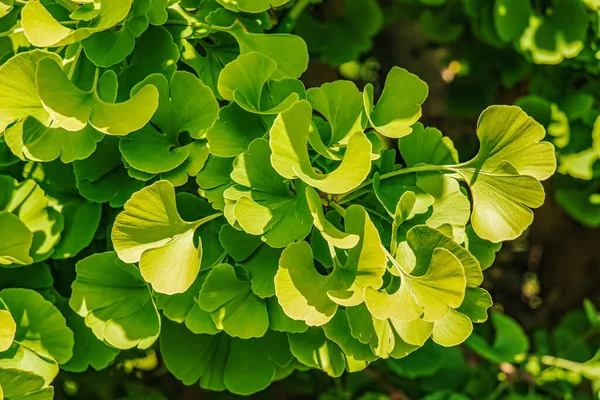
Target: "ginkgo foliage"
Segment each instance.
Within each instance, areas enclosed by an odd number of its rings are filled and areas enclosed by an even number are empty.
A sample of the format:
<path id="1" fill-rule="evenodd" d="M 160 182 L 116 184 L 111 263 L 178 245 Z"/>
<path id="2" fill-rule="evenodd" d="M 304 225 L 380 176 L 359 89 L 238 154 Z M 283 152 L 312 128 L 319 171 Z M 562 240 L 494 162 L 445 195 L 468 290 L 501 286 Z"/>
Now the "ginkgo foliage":
<path id="1" fill-rule="evenodd" d="M 251 395 L 298 369 L 317 368 L 332 376 L 360 370 L 379 358 L 403 358 L 430 340 L 442 346 L 457 346 L 471 335 L 474 323 L 484 322 L 493 299 L 480 285 L 501 242 L 519 237 L 532 222 L 533 210 L 544 203 L 543 181 L 557 168 L 552 144 L 542 141 L 546 130 L 516 106 L 491 106 L 482 113 L 473 133 L 479 139 L 480 149 L 473 159 L 461 162 L 451 140 L 434 128 L 418 123 L 429 88 L 418 76 L 394 66 L 379 93 L 371 84 L 361 89 L 348 80 L 307 88 L 300 78 L 309 63 L 304 39 L 289 33 L 265 33 L 273 27 L 267 9 L 292 6 L 286 0 L 186 1 L 101 0 L 93 2 L 16 2 L 0 7 L 0 26 L 18 27 L 2 37 L 11 40 L 0 69 L 0 399 L 52 399 L 52 382 L 61 369 L 72 372 L 108 368 L 122 350 L 157 348 L 168 370 L 184 384 Z M 54 285 L 52 272 L 60 265 L 63 282 Z"/>

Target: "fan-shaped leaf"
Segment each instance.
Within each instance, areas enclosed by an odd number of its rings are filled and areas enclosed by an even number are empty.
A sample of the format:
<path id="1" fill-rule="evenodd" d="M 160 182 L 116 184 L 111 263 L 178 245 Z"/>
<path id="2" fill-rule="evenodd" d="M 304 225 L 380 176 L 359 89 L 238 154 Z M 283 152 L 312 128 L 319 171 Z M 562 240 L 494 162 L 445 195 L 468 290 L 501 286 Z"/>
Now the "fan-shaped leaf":
<path id="1" fill-rule="evenodd" d="M 544 197 L 543 187 L 538 181 L 546 179 L 554 172 L 556 165 L 553 146 L 549 143 L 540 141 L 544 136 L 544 128 L 517 107 L 511 106 L 493 106 L 485 110 L 479 118 L 477 133 L 481 146 L 477 156 L 470 161 L 460 165 L 456 170 L 460 176 L 470 187 L 473 199 L 472 225 L 475 231 L 481 238 L 489 240 L 495 243 L 516 238 L 532 223 L 533 214 L 530 208 L 537 208 L 543 203 Z"/>
<path id="2" fill-rule="evenodd" d="M 0 368 L 17 368 L 33 372 L 43 377 L 46 382 L 52 381 L 58 372 L 58 364 L 64 364 L 71 358 L 74 344 L 73 333 L 67 328 L 65 319 L 54 306 L 34 290 L 16 288 L 0 290 L 0 299 L 7 308 L 16 324 L 16 329 L 14 341 L 11 347 L 0 354 Z"/>
<path id="3" fill-rule="evenodd" d="M 137 347 L 143 349 L 150 347 L 157 339 L 160 331 L 160 319 L 149 289 L 135 266 L 122 262 L 113 251 L 91 255 L 76 264 L 77 276 L 73 286 L 73 293 L 69 303 L 72 309 L 85 319 L 85 323 L 94 333 L 97 338 L 119 349 L 127 349 Z"/>

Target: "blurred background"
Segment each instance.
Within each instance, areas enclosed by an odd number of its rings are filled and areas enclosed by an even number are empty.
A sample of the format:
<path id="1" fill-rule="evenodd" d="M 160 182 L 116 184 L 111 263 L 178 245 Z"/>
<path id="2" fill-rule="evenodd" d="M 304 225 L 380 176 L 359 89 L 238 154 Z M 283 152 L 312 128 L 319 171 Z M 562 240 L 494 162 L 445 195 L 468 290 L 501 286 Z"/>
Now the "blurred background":
<path id="1" fill-rule="evenodd" d="M 402 360 L 380 360 L 361 372 L 333 379 L 319 371 L 298 371 L 252 397 L 257 399 L 478 400 L 599 399 L 600 365 L 597 361 L 600 335 L 600 322 L 595 306 L 600 304 L 600 204 L 597 189 L 600 183 L 595 140 L 600 134 L 600 124 L 594 125 L 600 113 L 599 1 L 584 0 L 327 0 L 320 2 L 298 0 L 289 5 L 303 12 L 285 28 L 306 39 L 312 60 L 303 80 L 307 88 L 338 79 L 352 79 L 360 89 L 368 82 L 380 91 L 391 67 L 402 66 L 428 83 L 430 92 L 421 121 L 427 126 L 435 126 L 454 141 L 464 161 L 477 153 L 476 123 L 479 113 L 491 104 L 518 104 L 545 126 L 559 154 L 559 173 L 546 183 L 547 202 L 535 212 L 534 224 L 518 241 L 505 243 L 497 254 L 492 267 L 486 270 L 484 286 L 494 297 L 494 317 L 477 328 L 475 336 L 459 348 L 445 349 L 429 344 Z M 127 394 L 132 399 L 234 399 L 233 395 L 203 391 L 196 385 L 187 388 L 170 375 L 154 352 L 123 352 L 116 368 L 76 376 L 62 372 L 56 383 L 57 399 L 114 399 Z M 541 21 L 531 29 L 533 17 Z M 525 8 L 530 18 L 522 22 Z M 560 47 L 566 42 L 570 47 L 569 52 Z M 286 18 L 272 13 L 269 18 Z"/>

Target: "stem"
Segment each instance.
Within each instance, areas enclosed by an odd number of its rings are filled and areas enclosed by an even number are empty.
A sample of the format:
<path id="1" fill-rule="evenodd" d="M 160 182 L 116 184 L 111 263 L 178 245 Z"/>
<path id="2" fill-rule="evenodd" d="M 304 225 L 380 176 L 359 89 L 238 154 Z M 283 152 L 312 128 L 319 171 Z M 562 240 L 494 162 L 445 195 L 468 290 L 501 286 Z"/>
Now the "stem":
<path id="1" fill-rule="evenodd" d="M 329 202 L 329 205 L 333 208 L 343 217 L 345 216 L 345 209 L 335 202 L 331 201 L 333 202 Z"/>
<path id="2" fill-rule="evenodd" d="M 360 204 L 364 209 L 370 213 L 375 215 L 382 219 L 387 221 L 387 222 L 391 223 L 393 222 L 392 218 L 387 215 L 382 214 L 375 210 L 369 207 L 362 204 Z"/>
<path id="3" fill-rule="evenodd" d="M 492 394 L 490 395 L 489 400 L 497 400 L 500 396 L 504 392 L 508 385 L 506 381 L 504 381 L 497 386 Z"/>
<path id="4" fill-rule="evenodd" d="M 411 173 L 433 171 L 439 171 L 443 170 L 450 171 L 454 171 L 455 165 L 424 165 L 419 167 L 404 168 L 381 175 L 379 180 L 382 180 L 401 175 Z M 374 181 L 371 179 L 364 182 L 352 191 L 338 197 L 337 200 L 338 204 L 344 204 L 371 191 L 369 187 Z"/>
<path id="5" fill-rule="evenodd" d="M 223 212 L 220 212 L 213 214 L 203 218 L 193 223 L 197 227 L 206 223 L 223 215 Z"/>
<path id="6" fill-rule="evenodd" d="M 100 68 L 96 67 L 95 71 L 93 84 L 92 89 L 94 91 L 96 91 L 98 82 L 99 80 L 99 74 Z"/>
<path id="7" fill-rule="evenodd" d="M 283 19 L 276 30 L 279 33 L 287 33 L 291 32 L 294 28 L 298 17 L 302 14 L 305 9 L 311 2 L 310 0 L 298 0 L 296 3 L 288 13 Z"/>
<path id="8" fill-rule="evenodd" d="M 83 50 L 83 46 L 79 44 L 79 46 L 76 53 L 73 58 L 72 65 L 67 75 L 68 79 L 72 80 L 73 75 L 77 66 L 78 61 L 81 54 Z M 96 69 L 96 74 L 98 71 L 98 69 Z"/>
<path id="9" fill-rule="evenodd" d="M 211 265 L 211 268 L 219 264 L 220 264 L 224 261 L 228 254 L 227 251 L 224 251 L 213 265 Z"/>
<path id="10" fill-rule="evenodd" d="M 387 258 L 397 270 L 401 276 L 405 276 L 407 274 L 406 273 L 396 260 L 390 253 L 382 244 L 381 247 L 385 253 Z"/>
<path id="11" fill-rule="evenodd" d="M 304 10 L 311 2 L 310 0 L 298 0 L 298 1 L 293 7 L 288 14 L 289 18 L 295 21 L 301 15 Z"/>

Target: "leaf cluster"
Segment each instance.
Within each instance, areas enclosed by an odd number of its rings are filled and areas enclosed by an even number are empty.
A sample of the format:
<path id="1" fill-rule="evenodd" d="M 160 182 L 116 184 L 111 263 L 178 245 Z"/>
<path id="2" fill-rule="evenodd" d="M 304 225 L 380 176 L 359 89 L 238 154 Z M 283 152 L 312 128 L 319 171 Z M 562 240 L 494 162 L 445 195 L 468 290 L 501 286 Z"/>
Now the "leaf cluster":
<path id="1" fill-rule="evenodd" d="M 485 322 L 492 299 L 480 285 L 502 242 L 519 237 L 533 221 L 533 210 L 544 202 L 543 181 L 555 173 L 554 145 L 543 141 L 545 129 L 515 105 L 487 107 L 473 130 L 481 146 L 475 158 L 462 162 L 450 139 L 418 122 L 429 90 L 425 82 L 402 68 L 392 68 L 379 95 L 370 84 L 361 90 L 351 81 L 336 81 L 307 89 L 299 78 L 308 67 L 308 47 L 300 36 L 272 31 L 281 16 L 297 12 L 296 6 L 280 0 L 213 1 L 107 0 L 86 3 L 60 1 L 9 3 L 0 21 L 9 44 L 0 68 L 0 385 L 7 400 L 52 398 L 51 382 L 60 371 L 81 372 L 118 363 L 120 353 L 158 349 L 167 369 L 184 384 L 247 395 L 302 369 L 321 369 L 331 376 L 362 370 L 379 358 L 401 359 L 421 348 L 429 339 L 444 347 L 457 346 L 471 335 L 474 323 Z"/>

